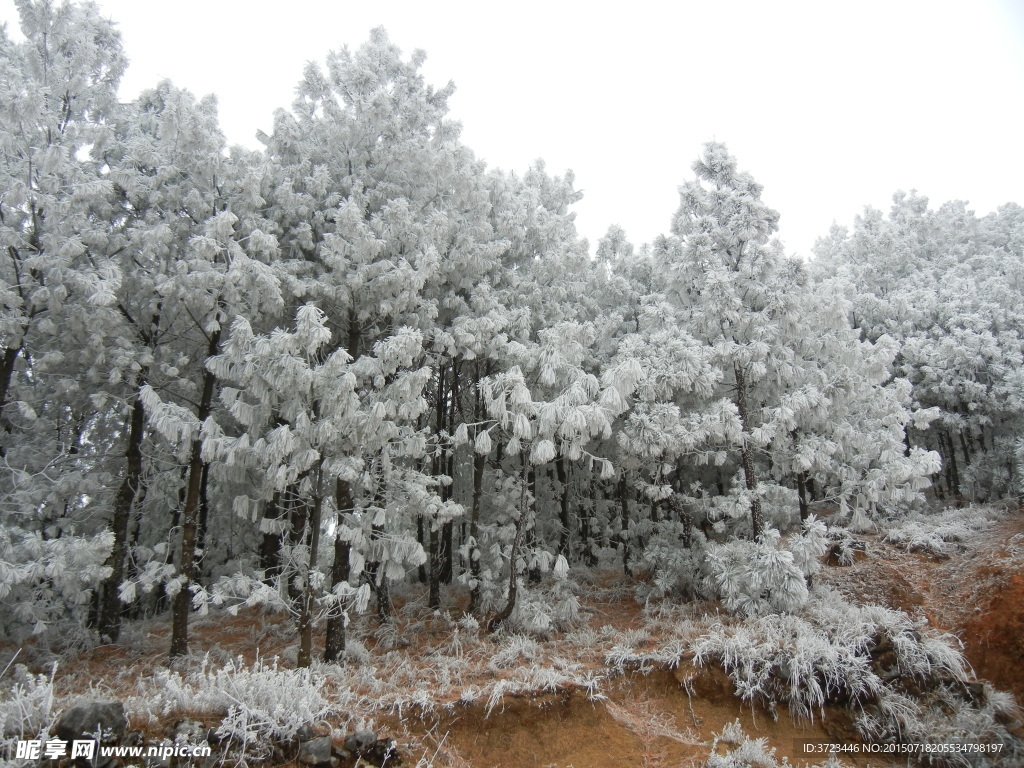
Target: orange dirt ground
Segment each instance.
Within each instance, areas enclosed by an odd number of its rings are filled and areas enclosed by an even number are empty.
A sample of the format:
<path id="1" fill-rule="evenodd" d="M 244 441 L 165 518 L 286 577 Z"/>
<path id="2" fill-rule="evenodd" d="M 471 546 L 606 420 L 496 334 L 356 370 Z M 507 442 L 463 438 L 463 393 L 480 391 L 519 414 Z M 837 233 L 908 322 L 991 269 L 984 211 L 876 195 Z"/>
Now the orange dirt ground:
<path id="1" fill-rule="evenodd" d="M 974 535 L 970 540 L 951 546 L 952 555 L 939 558 L 924 552 L 909 552 L 880 540 L 880 536 L 869 537 L 868 557 L 857 561 L 853 566 L 826 568 L 823 579 L 852 599 L 879 603 L 925 619 L 935 628 L 956 635 L 962 642 L 965 655 L 979 677 L 989 680 L 998 688 L 1014 693 L 1019 701 L 1024 701 L 1024 510 L 1019 510 Z"/>

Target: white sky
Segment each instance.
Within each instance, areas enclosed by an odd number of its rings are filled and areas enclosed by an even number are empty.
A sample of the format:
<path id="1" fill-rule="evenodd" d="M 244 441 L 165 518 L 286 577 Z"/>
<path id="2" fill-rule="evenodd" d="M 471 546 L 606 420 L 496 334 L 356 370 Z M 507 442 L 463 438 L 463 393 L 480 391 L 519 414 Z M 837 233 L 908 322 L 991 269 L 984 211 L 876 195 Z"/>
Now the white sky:
<path id="1" fill-rule="evenodd" d="M 131 64 L 121 90 L 126 100 L 165 77 L 197 94 L 217 94 L 223 129 L 231 142 L 256 147 L 255 131 L 270 129 L 273 110 L 288 107 L 305 63 L 343 46 L 358 47 L 379 24 L 408 56 L 417 47 L 428 52 L 425 75 L 437 87 L 453 79 L 458 89 L 450 103 L 453 116 L 463 122 L 463 141 L 491 165 L 522 172 L 535 158 L 544 158 L 551 174 L 571 168 L 585 197 L 576 207 L 578 229 L 594 245 L 610 224 L 619 223 L 636 245 L 667 231 L 678 202 L 677 186 L 692 176 L 690 166 L 707 140 L 721 140 L 765 188 L 764 201 L 781 212 L 781 234 L 788 252 L 807 256 L 815 239 L 826 234 L 833 221 L 848 225 L 867 203 L 887 211 L 894 190 L 916 188 L 935 204 L 963 198 L 981 215 L 1008 201 L 1024 203 L 1024 0 L 809 2 L 693 0 L 599 4 L 554 0 L 505 3 L 381 0 L 273 0 L 99 0 L 104 14 L 119 24 Z M 0 0 L 0 16 L 17 35 L 18 19 L 13 0 Z"/>

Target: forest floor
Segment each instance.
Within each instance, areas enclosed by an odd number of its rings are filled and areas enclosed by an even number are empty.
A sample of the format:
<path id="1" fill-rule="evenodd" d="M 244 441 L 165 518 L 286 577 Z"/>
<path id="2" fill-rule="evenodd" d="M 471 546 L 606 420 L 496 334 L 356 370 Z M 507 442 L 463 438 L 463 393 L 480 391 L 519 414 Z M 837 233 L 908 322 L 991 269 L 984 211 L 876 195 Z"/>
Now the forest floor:
<path id="1" fill-rule="evenodd" d="M 315 665 L 311 678 L 275 678 L 271 692 L 250 681 L 227 697 L 272 697 L 299 717 L 326 701 L 330 714 L 314 723 L 317 731 L 336 736 L 367 728 L 395 740 L 404 765 L 488 768 L 606 768 L 704 765 L 715 738 L 739 722 L 747 737 L 766 740 L 778 758 L 799 765 L 807 761 L 799 740 L 856 741 L 847 709 L 826 706 L 812 721 L 795 719 L 780 706 L 776 712 L 739 700 L 727 675 L 716 666 L 696 667 L 672 632 L 683 622 L 715 621 L 715 604 L 643 604 L 634 599 L 642 574 L 627 580 L 620 567 L 577 573 L 583 620 L 573 631 L 543 638 L 514 635 L 489 636 L 461 616 L 466 596 L 453 589 L 445 612 L 430 612 L 418 586 L 397 597 L 394 627 L 382 633 L 370 616 L 352 622 L 346 666 Z M 935 524 L 859 535 L 855 561 L 844 567 L 831 558 L 817 579 L 855 603 L 873 603 L 904 611 L 924 625 L 957 636 L 977 676 L 1024 701 L 1024 511 L 980 509 L 946 513 Z M 202 653 L 180 670 L 167 670 L 168 623 L 155 619 L 128 624 L 120 642 L 61 657 L 52 683 L 59 703 L 86 698 L 114 698 L 126 702 L 133 725 L 155 740 L 184 716 L 215 726 L 220 715 L 202 689 L 232 670 L 271 669 L 293 667 L 295 654 L 294 630 L 288 618 L 248 607 L 234 615 L 218 612 L 194 618 L 191 645 Z M 844 765 L 905 765 L 843 755 Z M 294 756 L 279 752 L 271 763 L 298 765 Z M 30 663 L 43 655 L 26 648 L 19 660 Z M 18 649 L 0 647 L 2 665 Z M 309 700 L 311 686 L 318 687 L 324 698 Z"/>

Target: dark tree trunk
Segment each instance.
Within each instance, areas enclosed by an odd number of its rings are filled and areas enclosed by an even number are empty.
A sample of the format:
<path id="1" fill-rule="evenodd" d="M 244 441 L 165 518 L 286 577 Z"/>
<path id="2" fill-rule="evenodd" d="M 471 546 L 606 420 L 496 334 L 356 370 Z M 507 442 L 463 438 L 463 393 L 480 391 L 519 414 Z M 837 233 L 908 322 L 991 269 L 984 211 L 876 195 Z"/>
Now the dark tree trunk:
<path id="1" fill-rule="evenodd" d="M 327 620 L 324 660 L 330 664 L 342 658 L 346 647 L 346 613 L 336 610 Z M 331 573 L 331 587 L 332 591 L 340 584 L 348 582 L 350 575 L 350 563 L 351 545 L 336 533 L 334 543 L 334 556 Z M 342 520 L 342 515 L 354 509 L 354 500 L 351 487 L 348 482 L 339 479 L 336 484 L 336 506 L 338 510 L 338 525 Z"/>
<path id="2" fill-rule="evenodd" d="M 802 471 L 797 474 L 797 482 L 798 498 L 800 517 L 801 521 L 806 521 L 809 517 L 809 505 L 807 495 L 807 471 Z"/>
<path id="3" fill-rule="evenodd" d="M 6 347 L 3 358 L 0 364 L 0 426 L 5 434 L 10 432 L 10 426 L 5 415 L 7 405 L 16 362 L 22 350 L 24 342 L 16 348 Z M 0 444 L 0 457 L 6 456 L 7 448 L 6 439 Z"/>
<path id="4" fill-rule="evenodd" d="M 346 648 L 346 613 L 340 613 L 330 616 L 327 623 L 324 660 L 330 663 L 339 660 L 343 655 Z M 331 584 L 333 588 L 349 579 L 351 546 L 348 542 L 336 537 L 334 544 L 334 559 L 331 572 L 332 576 Z"/>
<path id="5" fill-rule="evenodd" d="M 197 435 L 191 446 L 188 468 L 188 481 L 181 523 L 182 539 L 178 573 L 183 578 L 179 592 L 175 595 L 172 606 L 172 633 L 170 651 L 170 657 L 185 656 L 188 652 L 188 625 L 192 599 L 192 586 L 195 576 L 196 554 L 198 534 L 198 516 L 201 493 L 201 486 L 204 463 L 202 457 L 202 439 Z M 197 416 L 199 424 L 203 423 L 211 414 L 217 379 L 212 372 L 204 369 L 202 391 Z M 218 353 L 221 334 L 219 327 L 210 337 L 206 358 L 210 358 Z"/>
<path id="6" fill-rule="evenodd" d="M 674 494 L 669 498 L 669 503 L 671 507 L 676 513 L 683 527 L 683 531 L 681 535 L 681 542 L 686 549 L 690 549 L 692 545 L 692 518 L 689 511 L 678 495 Z"/>
<path id="7" fill-rule="evenodd" d="M 474 460 L 473 489 L 469 535 L 471 540 L 469 551 L 469 566 L 471 581 L 469 612 L 474 613 L 478 610 L 481 592 L 480 580 L 481 574 L 481 551 L 479 539 L 480 532 L 479 527 L 482 499 L 483 478 L 486 465 L 486 455 L 474 452 Z"/>
<path id="8" fill-rule="evenodd" d="M 201 475 L 200 492 L 200 503 L 198 520 L 197 543 L 198 549 L 204 553 L 207 549 L 207 537 L 209 521 L 209 503 L 208 494 L 209 464 L 204 462 Z M 230 560 L 232 555 L 229 550 L 226 554 L 226 559 Z M 227 547 L 230 549 L 230 541 Z"/>
<path id="9" fill-rule="evenodd" d="M 747 397 L 745 375 L 739 366 L 735 366 L 736 388 L 736 403 L 743 430 L 743 442 L 741 446 L 741 462 L 743 470 L 746 488 L 751 494 L 751 517 L 753 538 L 756 540 L 762 537 L 765 525 L 761 502 L 757 495 L 758 481 L 754 470 L 752 450 L 749 441 L 751 430 L 747 405 Z"/>
<path id="10" fill-rule="evenodd" d="M 944 451 L 947 460 L 946 465 L 946 478 L 952 495 L 959 497 L 961 493 L 960 478 L 955 453 L 955 448 L 950 433 L 946 430 L 942 430 L 939 434 L 943 436 L 945 441 Z"/>
<path id="11" fill-rule="evenodd" d="M 346 647 L 346 636 L 347 614 L 338 612 L 330 616 L 327 622 L 324 659 L 328 662 L 335 662 L 342 658 Z M 331 591 L 339 584 L 349 582 L 350 576 L 351 545 L 336 534 L 334 542 L 334 556 L 331 573 Z M 344 515 L 355 510 L 355 499 L 350 482 L 337 479 L 335 491 L 335 502 L 338 513 L 338 524 L 340 525 Z M 347 352 L 353 361 L 360 355 L 361 330 L 354 310 L 350 310 L 348 324 Z"/>
<path id="12" fill-rule="evenodd" d="M 310 506 L 309 535 L 309 555 L 303 581 L 302 597 L 297 620 L 297 626 L 299 637 L 299 647 L 296 665 L 301 668 L 310 666 L 312 659 L 312 634 L 315 617 L 314 612 L 315 597 L 312 576 L 317 568 L 321 535 L 323 503 L 323 456 L 320 457 L 313 485 L 314 491 Z"/>
<path id="13" fill-rule="evenodd" d="M 560 486 L 560 535 L 557 553 L 568 558 L 568 552 L 570 545 L 570 535 L 571 529 L 568 475 L 564 457 L 559 456 L 555 463 L 557 476 Z"/>
<path id="14" fill-rule="evenodd" d="M 434 521 L 431 521 L 429 535 L 429 550 L 428 554 L 429 564 L 428 608 L 439 610 L 441 606 L 441 588 L 444 559 L 442 548 L 442 538 Z M 439 436 L 446 428 L 446 407 L 447 365 L 443 363 L 438 366 L 438 377 L 434 412 L 435 420 L 435 431 Z M 444 447 L 439 445 L 433 457 L 433 475 L 438 476 L 444 473 L 446 467 Z M 443 501 L 448 487 L 442 485 L 440 491 Z"/>
<path id="15" fill-rule="evenodd" d="M 620 520 L 621 528 L 620 533 L 622 553 L 622 561 L 624 574 L 628 577 L 633 577 L 629 561 L 630 549 L 629 545 L 630 533 L 629 527 L 630 523 L 630 514 L 628 496 L 628 486 L 626 478 L 626 471 L 622 469 L 618 485 L 618 498 L 620 506 Z"/>
<path id="16" fill-rule="evenodd" d="M 260 568 L 263 572 L 263 582 L 270 585 L 276 577 L 280 575 L 282 569 L 281 560 L 281 551 L 282 535 L 280 531 L 276 529 L 282 514 L 280 503 L 280 493 L 274 493 L 264 513 L 264 520 L 274 521 L 275 531 L 265 531 L 262 535 L 259 557 Z"/>
<path id="17" fill-rule="evenodd" d="M 533 499 L 534 510 L 536 509 L 537 499 L 537 477 L 536 470 L 531 464 L 528 476 L 528 485 L 530 494 Z M 527 533 L 528 549 L 535 552 L 538 544 L 536 521 L 535 519 L 533 524 L 528 527 Z M 542 578 L 541 568 L 537 565 L 533 565 L 528 570 L 528 580 L 531 585 L 539 584 Z"/>
<path id="18" fill-rule="evenodd" d="M 389 585 L 384 565 L 379 561 L 372 564 L 372 572 L 371 577 L 375 585 L 377 601 L 377 608 L 378 620 L 380 624 L 385 624 L 390 622 L 392 618 Z M 384 534 L 384 527 L 375 525 L 371 528 L 371 539 L 375 547 Z"/>
<path id="19" fill-rule="evenodd" d="M 969 467 L 972 463 L 973 459 L 971 450 L 966 436 L 964 430 L 959 430 L 958 433 L 960 442 L 964 457 L 964 463 L 965 467 Z"/>
<path id="20" fill-rule="evenodd" d="M 441 606 L 441 599 L 440 592 L 442 564 L 441 543 L 441 538 L 437 529 L 432 526 L 429 532 L 429 564 L 428 607 L 433 610 L 439 610 Z"/>
<path id="21" fill-rule="evenodd" d="M 420 513 L 417 517 L 417 541 L 425 552 L 430 552 L 429 545 L 425 531 L 424 518 Z M 426 562 L 418 566 L 418 581 L 422 584 L 428 584 L 428 572 Z M 426 561 L 429 562 L 429 555 Z"/>
<path id="22" fill-rule="evenodd" d="M 524 539 L 524 535 L 528 525 L 529 505 L 527 488 L 528 458 L 527 452 L 523 451 L 521 455 L 522 464 L 521 487 L 521 494 L 518 517 L 515 526 L 515 533 L 510 554 L 510 567 L 507 602 L 504 608 L 487 622 L 487 630 L 492 633 L 496 631 L 501 624 L 511 616 L 516 606 L 518 587 L 518 570 L 517 563 Z"/>
<path id="23" fill-rule="evenodd" d="M 111 574 L 102 583 L 97 626 L 102 643 L 116 643 L 119 637 L 123 605 L 119 596 L 119 591 L 124 574 L 128 537 L 132 508 L 140 487 L 143 461 L 142 450 L 145 422 L 145 409 L 138 392 L 144 382 L 139 380 L 129 420 L 126 452 L 126 472 L 115 497 L 111 527 L 114 538 L 112 549 L 105 565 L 111 568 Z"/>

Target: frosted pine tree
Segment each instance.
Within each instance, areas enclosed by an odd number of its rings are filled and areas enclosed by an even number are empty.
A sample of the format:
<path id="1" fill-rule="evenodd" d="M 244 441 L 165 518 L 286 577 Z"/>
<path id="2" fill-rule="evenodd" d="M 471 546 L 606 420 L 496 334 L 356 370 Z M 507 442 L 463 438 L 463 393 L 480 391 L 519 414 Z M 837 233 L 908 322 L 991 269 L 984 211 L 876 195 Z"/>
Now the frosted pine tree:
<path id="1" fill-rule="evenodd" d="M 680 308 L 687 328 L 696 338 L 712 347 L 712 363 L 723 372 L 723 393 L 731 399 L 742 427 L 742 436 L 730 448 L 737 453 L 743 478 L 742 499 L 749 509 L 754 538 L 760 537 L 766 528 L 756 455 L 769 444 L 777 427 L 760 403 L 766 402 L 791 375 L 793 353 L 789 338 L 799 334 L 799 277 L 789 268 L 777 242 L 769 241 L 777 228 L 778 214 L 761 201 L 762 188 L 748 173 L 739 170 L 736 161 L 722 144 L 708 143 L 701 158 L 692 165 L 697 177 L 680 188 L 681 203 L 672 223 L 673 238 L 664 241 L 660 252 L 670 276 L 667 297 Z"/>
<path id="2" fill-rule="evenodd" d="M 16 635 L 59 627 L 72 642 L 88 608 L 91 587 L 108 572 L 103 565 L 112 541 L 103 528 L 109 496 L 103 477 L 111 468 L 105 459 L 111 433 L 119 427 L 103 403 L 93 399 L 83 373 L 103 347 L 104 314 L 122 277 L 108 245 L 109 223 L 104 214 L 111 187 L 104 174 L 101 152 L 118 109 L 116 91 L 125 63 L 118 32 L 92 5 L 26 1 L 17 3 L 24 41 L 16 43 L 0 31 L 0 196 L 0 472 L 0 556 L 4 563 L 4 629 Z"/>
<path id="3" fill-rule="evenodd" d="M 403 328 L 354 361 L 345 349 L 330 350 L 331 335 L 324 312 L 307 303 L 297 311 L 294 332 L 279 330 L 257 337 L 244 317 L 237 319 L 223 351 L 209 365 L 224 385 L 221 395 L 232 417 L 244 430 L 233 437 L 210 425 L 203 455 L 231 476 L 262 479 L 234 500 L 235 512 L 254 519 L 260 507 L 277 498 L 276 504 L 301 506 L 309 533 L 288 549 L 281 573 L 284 589 L 277 600 L 295 615 L 300 640 L 299 665 L 310 664 L 313 626 L 319 614 L 341 617 L 343 629 L 349 607 L 364 606 L 369 593 L 358 586 L 364 563 L 375 555 L 370 546 L 386 546 L 390 555 L 379 578 L 402 578 L 407 567 L 419 565 L 424 557 L 405 516 L 396 514 L 395 504 L 439 504 L 429 478 L 411 471 L 407 463 L 424 455 L 426 440 L 412 425 L 427 406 L 422 394 L 431 370 L 415 367 L 423 346 L 419 332 Z M 328 528 L 349 545 L 349 572 L 331 580 L 322 543 Z M 248 585 L 236 578 L 228 584 L 233 591 L 243 587 L 247 597 L 260 592 L 258 580 Z M 377 498 L 385 498 L 385 507 L 376 506 Z M 290 586 L 295 599 L 286 601 Z M 375 542 L 371 531 L 381 531 Z"/>
<path id="4" fill-rule="evenodd" d="M 426 84 L 420 71 L 425 56 L 418 51 L 407 61 L 379 28 L 359 50 L 329 53 L 325 66 L 308 65 L 291 112 L 277 111 L 273 134 L 263 137 L 273 169 L 268 192 L 282 252 L 279 269 L 290 304 L 314 304 L 323 314 L 331 337 L 325 346 L 325 355 L 342 348 L 356 364 L 403 325 L 422 331 L 421 341 L 426 346 L 445 297 L 440 286 L 453 282 L 465 291 L 473 277 L 486 271 L 486 246 L 481 251 L 477 243 L 490 237 L 481 223 L 487 203 L 473 176 L 478 172 L 470 154 L 458 143 L 458 126 L 447 119 L 447 101 L 452 86 L 436 90 Z M 390 484 L 375 484 L 377 497 L 368 503 L 387 512 L 371 525 L 367 572 L 376 592 L 379 619 L 388 622 L 390 614 L 389 582 L 405 573 L 398 560 L 390 564 L 389 531 L 400 522 L 388 520 L 395 507 Z M 421 507 L 421 527 L 444 526 L 446 513 L 428 503 Z M 344 579 L 347 542 L 335 537 L 333 578 Z M 378 449 L 349 444 L 347 459 L 372 465 Z M 355 499 L 368 489 L 347 485 L 341 495 Z M 328 625 L 328 647 L 343 628 L 336 622 Z M 436 402 L 444 399 L 447 385 L 434 388 Z M 414 359 L 411 370 L 419 370 L 423 359 Z"/>
<path id="5" fill-rule="evenodd" d="M 1016 407 L 1022 321 L 1019 298 L 1022 282 L 1020 270 L 1021 240 L 1013 234 L 1019 227 L 1019 207 L 1009 205 L 982 220 L 958 201 L 930 210 L 926 197 L 898 192 L 888 217 L 870 208 L 857 218 L 852 231 L 836 229 L 816 246 L 815 272 L 819 279 L 835 282 L 845 294 L 852 295 L 851 321 L 869 341 L 888 333 L 899 345 L 894 371 L 912 383 L 912 398 L 925 408 L 938 408 L 939 417 L 928 430 L 908 428 L 907 442 L 937 451 L 944 461 L 938 492 L 981 499 L 1005 494 L 1020 486 L 1014 450 L 1022 431 Z"/>

